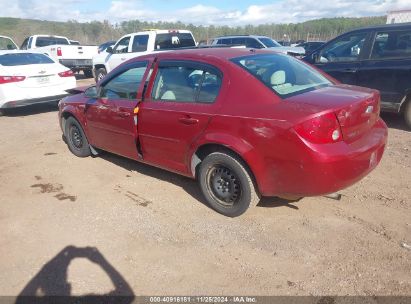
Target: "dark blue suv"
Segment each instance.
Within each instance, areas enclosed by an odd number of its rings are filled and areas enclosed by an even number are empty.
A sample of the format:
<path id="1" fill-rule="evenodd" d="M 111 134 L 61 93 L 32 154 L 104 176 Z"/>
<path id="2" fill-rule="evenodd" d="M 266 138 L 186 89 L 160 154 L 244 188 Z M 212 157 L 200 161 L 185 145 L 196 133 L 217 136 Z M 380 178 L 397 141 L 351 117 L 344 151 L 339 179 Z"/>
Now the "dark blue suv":
<path id="1" fill-rule="evenodd" d="M 314 52 L 304 58 L 305 61 L 314 65 L 344 83 L 377 89 L 381 92 L 381 111 L 401 113 L 404 117 L 407 125 L 411 130 L 411 22 L 402 24 L 391 24 L 357 29 L 343 34 L 330 41 Z"/>

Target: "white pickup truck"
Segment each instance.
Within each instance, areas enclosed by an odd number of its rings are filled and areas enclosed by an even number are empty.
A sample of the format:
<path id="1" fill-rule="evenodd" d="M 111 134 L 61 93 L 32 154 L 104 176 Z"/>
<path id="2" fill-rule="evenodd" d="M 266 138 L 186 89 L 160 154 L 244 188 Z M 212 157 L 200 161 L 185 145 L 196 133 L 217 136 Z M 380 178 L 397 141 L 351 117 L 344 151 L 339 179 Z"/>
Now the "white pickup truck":
<path id="1" fill-rule="evenodd" d="M 156 50 L 169 50 L 186 47 L 193 47 L 197 45 L 191 32 L 187 30 L 147 30 L 145 31 L 128 34 L 120 38 L 113 47 L 109 47 L 103 52 L 93 57 L 93 70 L 96 81 L 98 81 L 119 65 L 131 58 L 147 54 Z"/>
<path id="2" fill-rule="evenodd" d="M 75 71 L 83 70 L 85 77 L 92 77 L 92 59 L 98 52 L 98 46 L 88 46 L 72 44 L 68 38 L 60 36 L 42 35 L 33 35 L 25 39 L 21 47 L 22 50 L 29 50 L 46 54 L 62 64 L 63 65 Z"/>

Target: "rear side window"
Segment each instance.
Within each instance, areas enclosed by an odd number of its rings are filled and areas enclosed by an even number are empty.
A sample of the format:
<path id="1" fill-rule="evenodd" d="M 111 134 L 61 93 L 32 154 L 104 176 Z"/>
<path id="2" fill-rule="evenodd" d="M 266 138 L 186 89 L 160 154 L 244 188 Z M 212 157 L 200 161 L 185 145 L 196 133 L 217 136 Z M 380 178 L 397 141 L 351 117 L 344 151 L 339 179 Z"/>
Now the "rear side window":
<path id="1" fill-rule="evenodd" d="M 16 53 L 14 54 L 9 54 L 1 55 L 0 58 L 0 65 L 7 66 L 31 65 L 38 64 L 51 64 L 55 62 L 48 56 L 42 54 L 28 53 Z"/>
<path id="2" fill-rule="evenodd" d="M 135 100 L 137 97 L 137 92 L 147 67 L 147 62 L 142 62 L 136 67 L 131 68 L 128 70 L 116 76 L 108 82 L 101 88 L 100 95 L 101 98 L 116 99 L 126 99 Z"/>
<path id="3" fill-rule="evenodd" d="M 0 37 L 0 50 L 14 50 L 18 48 L 16 46 L 11 39 L 3 37 Z"/>
<path id="4" fill-rule="evenodd" d="M 332 83 L 317 71 L 301 61 L 286 55 L 278 54 L 260 54 L 258 55 L 254 55 L 232 59 L 232 61 L 250 73 L 272 90 L 282 97 L 285 98 L 296 95 L 330 85 Z"/>
<path id="5" fill-rule="evenodd" d="M 52 45 L 68 45 L 69 43 L 69 41 L 63 38 L 53 37 L 37 37 L 36 42 L 36 46 L 38 47 L 42 47 Z"/>
<path id="6" fill-rule="evenodd" d="M 402 58 L 411 57 L 411 30 L 406 31 L 399 31 L 381 32 L 377 33 L 374 43 L 371 55 L 371 59 L 397 58 Z"/>
<path id="7" fill-rule="evenodd" d="M 210 67 L 205 67 L 187 64 L 176 65 L 170 64 L 165 64 L 164 66 L 160 66 L 157 73 L 152 95 L 153 100 L 164 101 L 193 102 L 211 103 L 214 102 L 218 95 L 221 85 L 221 73 L 215 69 Z"/>
<path id="8" fill-rule="evenodd" d="M 155 43 L 156 49 L 169 49 L 185 47 L 191 47 L 195 46 L 195 42 L 191 34 L 189 33 L 169 32 L 171 33 L 157 34 L 156 36 Z"/>
<path id="9" fill-rule="evenodd" d="M 133 42 L 132 48 L 132 52 L 140 52 L 147 51 L 147 47 L 149 36 L 147 35 L 139 35 L 134 37 Z"/>

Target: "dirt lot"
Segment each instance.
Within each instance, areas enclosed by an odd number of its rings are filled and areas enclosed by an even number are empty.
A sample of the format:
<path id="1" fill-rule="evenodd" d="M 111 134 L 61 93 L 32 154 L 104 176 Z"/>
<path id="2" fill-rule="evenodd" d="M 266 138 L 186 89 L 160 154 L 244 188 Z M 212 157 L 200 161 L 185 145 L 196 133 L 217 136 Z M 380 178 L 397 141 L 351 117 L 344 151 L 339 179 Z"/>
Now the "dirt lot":
<path id="1" fill-rule="evenodd" d="M 394 116 L 383 116 L 389 123 L 389 144 L 380 166 L 361 182 L 341 192 L 343 196 L 340 202 L 321 197 L 306 198 L 293 203 L 274 198 L 264 199 L 257 208 L 251 209 L 243 217 L 232 219 L 223 217 L 207 207 L 195 182 L 174 174 L 109 154 L 81 159 L 72 155 L 61 138 L 55 106 L 38 106 L 12 112 L 10 116 L 0 117 L 0 295 L 35 294 L 103 294 L 113 291 L 138 295 L 193 295 L 197 294 L 228 295 L 238 294 L 261 295 L 411 295 L 411 250 L 401 243 L 411 245 L 411 135 Z"/>

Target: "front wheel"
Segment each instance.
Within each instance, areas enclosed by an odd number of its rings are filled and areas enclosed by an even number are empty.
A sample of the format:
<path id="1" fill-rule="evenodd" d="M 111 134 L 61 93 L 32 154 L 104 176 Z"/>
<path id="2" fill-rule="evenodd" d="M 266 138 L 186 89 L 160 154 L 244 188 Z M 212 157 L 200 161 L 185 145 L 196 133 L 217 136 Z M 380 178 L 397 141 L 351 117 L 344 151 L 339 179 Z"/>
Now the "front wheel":
<path id="1" fill-rule="evenodd" d="M 87 78 L 91 78 L 93 77 L 93 73 L 91 69 L 86 69 L 88 70 L 83 70 L 84 76 Z"/>
<path id="2" fill-rule="evenodd" d="M 71 152 L 75 155 L 79 157 L 87 157 L 91 155 L 91 152 L 89 144 L 84 132 L 79 122 L 73 117 L 69 117 L 65 124 L 65 136 L 67 140 L 67 144 Z"/>
<path id="3" fill-rule="evenodd" d="M 199 171 L 199 183 L 204 196 L 211 207 L 218 212 L 226 216 L 231 217 L 241 216 L 250 206 L 255 206 L 259 201 L 259 196 L 256 190 L 251 174 L 247 169 L 243 161 L 233 154 L 220 152 L 215 152 L 208 155 L 201 163 Z"/>

